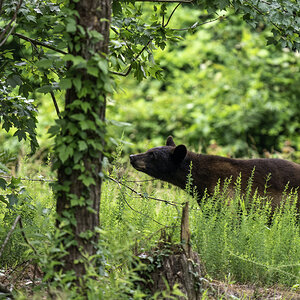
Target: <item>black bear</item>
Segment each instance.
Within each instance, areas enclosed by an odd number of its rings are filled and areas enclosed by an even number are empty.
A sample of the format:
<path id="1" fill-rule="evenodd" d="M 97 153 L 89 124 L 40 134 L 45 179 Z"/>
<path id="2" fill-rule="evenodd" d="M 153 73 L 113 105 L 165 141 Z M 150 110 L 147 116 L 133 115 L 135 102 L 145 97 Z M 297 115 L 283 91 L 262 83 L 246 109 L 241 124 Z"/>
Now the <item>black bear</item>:
<path id="1" fill-rule="evenodd" d="M 186 189 L 187 177 L 190 171 L 190 166 L 192 161 L 192 186 L 196 188 L 199 201 L 203 196 L 206 189 L 208 194 L 213 194 L 214 188 L 220 179 L 222 183 L 227 178 L 232 178 L 231 185 L 228 189 L 233 189 L 233 184 L 240 174 L 241 175 L 242 189 L 246 188 L 248 180 L 251 176 L 252 171 L 254 170 L 252 189 L 257 190 L 259 194 L 263 194 L 265 190 L 266 178 L 271 176 L 268 182 L 267 195 L 272 197 L 271 205 L 273 209 L 280 204 L 282 198 L 282 194 L 288 184 L 289 189 L 298 190 L 298 200 L 299 198 L 300 174 L 300 165 L 295 163 L 280 159 L 233 159 L 219 156 L 198 154 L 188 151 L 185 145 L 176 146 L 171 136 L 169 136 L 165 146 L 153 148 L 142 154 L 130 155 L 130 161 L 133 167 L 137 170 L 145 173 L 153 177 L 173 184 L 183 189 Z M 300 199 L 296 205 L 300 210 Z"/>

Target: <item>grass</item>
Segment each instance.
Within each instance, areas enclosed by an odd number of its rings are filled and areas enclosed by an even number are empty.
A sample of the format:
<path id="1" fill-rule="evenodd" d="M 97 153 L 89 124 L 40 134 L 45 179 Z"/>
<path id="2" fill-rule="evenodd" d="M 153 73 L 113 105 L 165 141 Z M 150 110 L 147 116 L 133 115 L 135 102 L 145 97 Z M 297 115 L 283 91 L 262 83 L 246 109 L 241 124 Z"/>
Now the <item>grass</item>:
<path id="1" fill-rule="evenodd" d="M 261 205 L 263 199 L 255 194 L 247 209 L 243 211 L 242 207 L 245 199 L 240 192 L 238 183 L 236 187 L 236 193 L 231 200 L 231 205 L 225 205 L 228 201 L 228 195 L 217 187 L 214 195 L 205 199 L 200 206 L 184 192 L 158 181 L 130 184 L 139 192 L 147 196 L 143 199 L 121 185 L 116 189 L 113 182 L 107 181 L 104 189 L 101 218 L 103 227 L 117 233 L 115 238 L 126 239 L 126 231 L 128 227 L 136 232 L 136 239 L 140 247 L 146 247 L 156 242 L 160 236 L 160 229 L 164 226 L 174 242 L 179 242 L 179 229 L 181 214 L 180 203 L 191 200 L 190 224 L 191 228 L 193 249 L 199 253 L 207 272 L 210 277 L 224 281 L 229 276 L 234 282 L 267 285 L 281 284 L 290 287 L 299 287 L 300 279 L 300 229 L 295 206 L 296 195 L 287 195 L 291 201 L 274 213 L 272 224 L 270 224 L 271 213 L 269 205 Z M 179 204 L 175 206 L 150 199 L 150 196 Z M 142 176 L 140 180 L 150 178 Z"/>
<path id="2" fill-rule="evenodd" d="M 134 276 L 130 269 L 134 255 L 151 249 L 161 237 L 163 230 L 172 242 L 179 243 L 180 231 L 181 205 L 190 200 L 190 220 L 192 249 L 199 253 L 207 274 L 206 278 L 261 286 L 282 285 L 299 291 L 300 283 L 300 226 L 296 216 L 295 202 L 289 203 L 274 213 L 273 221 L 270 225 L 270 207 L 261 205 L 263 199 L 257 195 L 251 196 L 249 192 L 245 198 L 240 191 L 240 183 L 236 182 L 236 193 L 229 198 L 224 187 L 217 185 L 214 195 L 203 200 L 200 206 L 185 192 L 160 181 L 149 181 L 149 177 L 117 164 L 108 175 L 116 181 L 108 179 L 103 184 L 101 203 L 101 258 L 104 265 L 98 270 L 103 279 L 102 294 L 109 295 L 119 291 L 121 299 L 126 299 L 126 295 L 133 290 L 132 281 Z M 38 251 L 41 261 L 47 262 L 47 250 L 51 245 L 51 233 L 54 229 L 55 201 L 49 183 L 32 181 L 22 181 L 28 196 L 19 210 L 9 210 L 1 203 L 0 223 L 2 243 L 17 213 L 21 212 L 27 237 Z M 32 258 L 33 254 L 23 241 L 19 229 L 16 229 L 0 260 L 2 266 L 13 266 Z M 290 200 L 295 200 L 295 195 L 288 195 Z M 35 172 L 48 173 L 44 170 Z"/>

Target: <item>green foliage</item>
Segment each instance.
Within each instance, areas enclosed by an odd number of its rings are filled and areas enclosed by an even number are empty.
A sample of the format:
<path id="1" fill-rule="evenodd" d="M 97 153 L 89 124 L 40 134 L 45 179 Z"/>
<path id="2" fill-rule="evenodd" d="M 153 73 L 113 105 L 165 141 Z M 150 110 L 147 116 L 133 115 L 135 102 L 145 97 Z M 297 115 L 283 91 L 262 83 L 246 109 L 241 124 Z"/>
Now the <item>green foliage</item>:
<path id="1" fill-rule="evenodd" d="M 299 80 L 300 68 L 298 55 L 287 50 L 282 51 L 270 46 L 264 47 L 264 40 L 271 33 L 263 25 L 255 31 L 244 26 L 240 18 L 229 13 L 225 20 L 200 27 L 195 34 L 186 36 L 184 40 L 176 45 L 169 45 L 166 52 L 157 52 L 155 58 L 164 70 L 165 77 L 162 81 L 149 80 L 142 82 L 136 89 L 136 82 L 129 78 L 124 80 L 124 92 L 115 95 L 109 111 L 109 117 L 121 121 L 129 122 L 133 126 L 122 129 L 136 148 L 145 151 L 145 139 L 151 140 L 150 146 L 160 145 L 170 133 L 182 142 L 198 150 L 199 144 L 203 152 L 208 150 L 208 146 L 216 144 L 225 147 L 225 153 L 237 156 L 252 156 L 255 152 L 261 154 L 266 150 L 270 152 L 279 151 L 288 145 L 299 151 L 300 147 L 299 132 L 299 122 L 300 108 L 298 100 L 300 96 Z M 186 7 L 182 12 L 184 16 L 178 11 L 179 20 L 183 19 L 193 11 Z M 299 158 L 299 152 L 295 152 L 293 159 Z"/>
<path id="2" fill-rule="evenodd" d="M 292 286 L 299 281 L 299 231 L 299 224 L 297 220 L 297 212 L 296 205 L 297 195 L 293 193 L 287 195 L 286 202 L 271 218 L 269 205 L 262 206 L 265 200 L 255 194 L 248 200 L 252 201 L 246 205 L 247 209 L 242 209 L 246 199 L 240 192 L 240 182 L 237 181 L 234 198 L 230 199 L 226 195 L 226 185 L 222 188 L 216 186 L 214 197 L 203 200 L 199 210 L 192 212 L 193 235 L 192 239 L 199 252 L 200 256 L 205 263 L 206 270 L 210 276 L 224 280 L 229 273 L 232 279 L 241 283 L 250 282 L 271 285 L 278 283 L 286 284 Z M 229 207 L 224 203 L 230 202 Z M 272 225 L 268 224 L 272 218 Z M 248 188 L 252 189 L 250 184 Z"/>
<path id="3" fill-rule="evenodd" d="M 246 1 L 236 0 L 232 1 L 226 0 L 208 0 L 204 1 L 197 1 L 198 5 L 203 9 L 207 9 L 210 12 L 214 12 L 219 9 L 228 9 L 228 7 L 233 7 L 236 13 L 242 14 L 245 21 L 253 27 L 257 28 L 261 22 L 267 23 L 272 25 L 272 35 L 268 39 L 268 44 L 278 44 L 283 47 L 287 47 L 295 51 L 300 49 L 300 19 L 299 21 L 300 13 L 300 4 L 296 1 L 285 0 L 281 1 L 274 0 L 268 1 L 258 1 L 254 0 Z"/>
<path id="4" fill-rule="evenodd" d="M 53 199 L 51 190 L 48 184 L 44 183 L 44 186 L 37 186 L 33 184 L 21 182 L 20 178 L 16 178 L 12 177 L 4 192 L 1 192 L 0 199 L 0 206 L 1 210 L 0 217 L 0 227 L 1 245 L 2 245 L 17 216 L 21 217 L 23 229 L 17 224 L 16 228 L 8 241 L 0 258 L 0 264 L 3 266 L 16 266 L 27 260 L 33 259 L 34 256 L 33 249 L 24 241 L 23 233 L 33 245 L 39 245 L 44 243 L 47 239 L 46 235 L 53 230 L 53 222 L 54 218 L 53 213 Z M 42 247 L 37 249 L 42 252 L 46 250 Z M 48 190 L 45 194 L 45 189 Z M 34 199 L 39 199 L 38 201 Z"/>
<path id="5" fill-rule="evenodd" d="M 29 99 L 37 100 L 37 93 L 49 93 L 58 112 L 55 96 L 59 95 L 58 90 L 67 91 L 65 110 L 49 132 L 56 138 L 54 169 L 59 171 L 59 182 L 54 185 L 56 194 L 62 207 L 59 223 L 60 230 L 51 234 L 54 226 L 53 213 L 54 201 L 47 187 L 44 198 L 50 201 L 51 209 L 44 203 L 37 200 L 23 189 L 19 179 L 14 178 L 9 182 L 1 177 L 0 186 L 4 191 L 1 196 L 1 237 L 8 231 L 16 215 L 21 215 L 26 228 L 25 233 L 32 233 L 31 240 L 39 250 L 34 256 L 30 249 L 23 255 L 24 248 L 16 234 L 10 241 L 9 250 L 16 254 L 1 256 L 5 263 L 11 264 L 10 258 L 17 262 L 27 256 L 41 262 L 46 270 L 45 279 L 52 279 L 55 287 L 69 288 L 72 281 L 76 280 L 74 270 L 63 273 L 59 271 L 63 259 L 70 249 L 80 249 L 82 255 L 76 263 L 86 264 L 86 273 L 82 281 L 70 291 L 71 297 L 77 298 L 85 292 L 90 296 L 104 296 L 110 299 L 118 293 L 121 299 L 131 295 L 136 299 L 144 297 L 142 291 L 133 291 L 134 273 L 126 260 L 132 257 L 130 250 L 134 239 L 139 247 L 148 247 L 157 240 L 160 229 L 167 226 L 174 240 L 178 239 L 178 228 L 179 210 L 172 208 L 168 201 L 162 201 L 157 206 L 154 201 L 159 183 L 152 187 L 145 183 L 140 186 L 139 201 L 126 189 L 126 176 L 117 184 L 120 189 L 116 189 L 115 182 L 106 182 L 102 210 L 103 240 L 96 244 L 98 229 L 93 227 L 87 230 L 74 233 L 78 225 L 76 221 L 82 208 L 94 215 L 95 211 L 90 197 L 94 188 L 100 186 L 103 175 L 99 159 L 105 152 L 105 95 L 113 93 L 115 87 L 111 79 L 112 74 L 126 75 L 131 72 L 138 81 L 150 76 L 161 79 L 161 68 L 157 64 L 153 54 L 154 48 L 167 49 L 167 42 L 179 42 L 181 38 L 176 30 L 169 25 L 178 6 L 155 5 L 150 7 L 131 3 L 114 1 L 110 53 L 110 57 L 98 53 L 97 43 L 103 39 L 102 35 L 94 30 L 85 30 L 78 20 L 79 12 L 73 9 L 78 1 L 5 1 L 1 1 L 0 62 L 1 87 L 0 92 L 2 127 L 7 131 L 16 127 L 14 134 L 20 140 L 29 139 L 32 152 L 37 148 L 36 130 L 37 116 L 36 106 Z M 204 22 L 188 24 L 182 35 L 188 37 L 185 43 L 181 44 L 182 56 L 170 52 L 178 60 L 171 63 L 159 54 L 157 57 L 169 78 L 162 84 L 156 82 L 142 87 L 149 98 L 159 95 L 156 108 L 140 99 L 135 104 L 141 107 L 137 129 L 142 136 L 150 128 L 157 128 L 150 133 L 164 135 L 182 128 L 180 135 L 189 137 L 195 144 L 201 139 L 208 145 L 211 139 L 218 139 L 224 145 L 244 135 L 232 152 L 239 153 L 245 151 L 247 139 L 259 139 L 254 143 L 256 147 L 266 147 L 261 141 L 271 136 L 271 141 L 265 141 L 267 149 L 271 145 L 280 146 L 284 141 L 276 139 L 280 132 L 284 138 L 295 138 L 297 146 L 298 101 L 297 71 L 299 67 L 295 57 L 289 54 L 274 61 L 278 54 L 260 52 L 238 43 L 247 41 L 248 32 L 238 27 L 237 32 L 243 37 L 231 48 L 232 39 L 223 47 L 220 42 L 212 44 L 216 51 L 208 45 L 208 41 L 221 39 L 217 30 L 205 34 L 201 32 L 200 43 L 194 39 L 199 37 L 200 31 L 194 36 L 188 36 L 185 32 L 193 32 L 203 23 L 216 16 L 217 10 L 228 8 L 230 1 L 202 1 L 208 12 L 199 18 Z M 299 48 L 299 11 L 297 3 L 284 1 L 279 3 L 274 1 L 264 5 L 249 1 L 245 3 L 233 1 L 235 10 L 244 13 L 244 19 L 259 29 L 262 16 L 274 25 L 273 37 L 268 36 L 268 42 L 295 49 Z M 191 61 L 200 56 L 203 64 L 190 84 L 184 75 L 195 68 Z M 238 56 L 244 64 L 242 72 L 237 72 L 237 81 L 233 80 L 232 56 Z M 278 83 L 272 75 L 274 67 L 285 68 L 285 73 Z M 82 251 L 83 246 L 93 244 L 98 253 L 91 257 Z M 199 80 L 201 86 L 211 92 L 204 97 L 198 95 L 197 90 Z M 277 222 L 281 234 L 286 234 L 280 224 L 284 218 L 280 216 Z M 291 102 L 291 108 L 287 114 L 282 114 L 282 109 Z M 194 46 L 195 51 L 184 53 L 189 43 Z M 261 69 L 261 63 L 267 59 L 270 68 Z M 250 62 L 253 53 L 259 57 L 258 62 Z M 215 98 L 222 109 L 223 115 L 215 107 Z M 281 281 L 290 285 L 291 280 L 277 276 Z M 228 117 L 235 125 L 232 131 L 228 121 L 223 118 Z M 179 201 L 186 199 L 178 192 L 174 192 Z M 276 121 L 274 111 L 280 113 L 280 121 Z M 270 109 L 269 100 L 274 96 L 274 104 Z M 137 133 L 132 141 L 142 141 Z M 234 245 L 234 237 L 224 240 Z M 80 193 L 69 193 L 75 187 Z M 240 113 L 244 107 L 250 114 Z M 267 127 L 275 121 L 275 129 Z M 244 252 L 236 252 L 238 256 L 244 257 Z M 163 94 L 166 89 L 173 97 Z M 162 195 L 170 200 L 169 192 Z M 234 48 L 233 55 L 226 55 Z M 257 128 L 264 128 L 261 135 Z M 98 198 L 93 202 L 99 207 Z M 290 254 L 298 258 L 298 252 Z M 177 57 L 186 59 L 185 64 Z M 248 74 L 253 74 L 249 83 Z M 106 249 L 110 243 L 114 248 Z M 293 241 L 294 231 L 289 238 Z M 161 106 L 166 108 L 161 114 Z M 241 126 L 246 116 L 247 122 Z M 214 136 L 212 128 L 217 128 Z M 234 92 L 229 94 L 230 86 Z M 253 73 L 257 69 L 261 72 Z"/>
<path id="6" fill-rule="evenodd" d="M 299 225 L 295 208 L 295 195 L 285 195 L 287 204 L 277 211 L 270 226 L 270 207 L 261 205 L 264 199 L 255 194 L 250 197 L 251 185 L 250 179 L 245 196 L 242 192 L 240 179 L 236 183 L 235 194 L 228 195 L 228 182 L 217 185 L 213 196 L 204 198 L 200 206 L 183 191 L 159 181 L 143 181 L 150 179 L 145 175 L 138 177 L 122 164 L 121 146 L 117 151 L 115 164 L 108 167 L 106 174 L 111 178 L 104 181 L 102 199 L 100 239 L 97 245 L 97 252 L 94 257 L 83 256 L 88 271 L 84 278 L 87 295 L 95 295 L 102 299 L 111 299 L 116 297 L 120 299 L 146 299 L 145 292 L 136 288 L 136 282 L 140 280 L 138 273 L 145 267 L 136 261 L 136 256 L 142 256 L 147 252 L 150 260 L 154 255 L 153 248 L 162 237 L 173 243 L 179 243 L 180 231 L 181 208 L 183 203 L 190 201 L 190 219 L 192 248 L 199 253 L 209 277 L 224 280 L 229 277 L 236 282 L 266 285 L 280 284 L 291 287 L 299 282 L 299 264 L 300 254 Z M 55 230 L 55 199 L 48 183 L 36 181 L 12 181 L 16 183 L 15 192 L 25 189 L 18 203 L 9 208 L 6 204 L 1 203 L 0 225 L 1 239 L 5 238 L 17 214 L 21 214 L 25 233 L 31 244 L 35 247 L 37 254 L 24 242 L 19 226 L 15 230 L 1 257 L 1 265 L 11 266 L 20 264 L 25 260 L 32 260 L 38 263 L 44 272 L 44 281 L 40 287 L 45 295 L 44 287 L 58 297 L 81 299 L 78 287 L 70 288 L 69 282 L 75 277 L 73 272 L 65 273 L 57 272 L 57 267 L 61 262 L 59 257 L 65 254 L 65 234 L 61 231 Z M 29 175 L 33 167 L 25 163 L 21 171 Z M 152 267 L 158 266 L 160 260 L 156 260 Z M 49 166 L 39 172 L 47 173 Z M 158 257 L 168 254 L 159 252 Z M 52 240 L 61 241 L 58 245 Z"/>

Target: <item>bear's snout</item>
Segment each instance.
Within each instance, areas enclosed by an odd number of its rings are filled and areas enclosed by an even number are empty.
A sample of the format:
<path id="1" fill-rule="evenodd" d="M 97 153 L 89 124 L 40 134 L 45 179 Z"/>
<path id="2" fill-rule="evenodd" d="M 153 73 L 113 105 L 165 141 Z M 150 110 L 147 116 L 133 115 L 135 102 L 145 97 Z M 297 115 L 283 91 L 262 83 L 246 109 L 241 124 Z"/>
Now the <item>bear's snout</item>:
<path id="1" fill-rule="evenodd" d="M 130 155 L 130 162 L 132 166 L 136 169 L 141 171 L 145 170 L 146 166 L 145 162 L 144 161 L 143 156 L 140 154 L 136 154 L 138 155 Z"/>

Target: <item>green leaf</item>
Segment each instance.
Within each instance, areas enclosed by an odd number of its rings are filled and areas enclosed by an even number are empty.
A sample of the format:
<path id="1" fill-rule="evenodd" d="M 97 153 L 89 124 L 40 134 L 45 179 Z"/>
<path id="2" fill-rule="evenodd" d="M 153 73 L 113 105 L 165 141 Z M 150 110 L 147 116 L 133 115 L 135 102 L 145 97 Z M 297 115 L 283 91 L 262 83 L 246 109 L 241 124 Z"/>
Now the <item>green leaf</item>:
<path id="1" fill-rule="evenodd" d="M 37 89 L 37 92 L 46 94 L 47 93 L 51 92 L 53 89 L 51 85 L 45 85 Z"/>
<path id="2" fill-rule="evenodd" d="M 23 140 L 22 139 L 26 140 L 26 136 L 27 138 L 25 131 L 23 130 L 17 130 L 14 134 L 14 136 L 17 136 L 19 141 Z"/>
<path id="3" fill-rule="evenodd" d="M 68 146 L 68 147 L 65 145 L 60 146 L 57 150 L 58 154 L 58 155 L 60 159 L 62 162 L 63 163 L 65 163 L 68 158 L 72 156 L 74 151 L 72 147 Z"/>
<path id="4" fill-rule="evenodd" d="M 51 126 L 48 130 L 48 135 L 49 133 L 51 137 L 56 136 L 58 133 L 60 129 L 60 127 L 56 125 Z"/>
<path id="5" fill-rule="evenodd" d="M 66 21 L 67 22 L 66 29 L 67 32 L 74 33 L 76 32 L 76 23 L 75 19 L 71 18 L 67 18 Z"/>
<path id="6" fill-rule="evenodd" d="M 99 73 L 99 69 L 96 67 L 91 66 L 87 66 L 87 73 L 95 77 L 98 77 Z"/>
<path id="7" fill-rule="evenodd" d="M 85 175 L 86 174 L 83 174 L 79 176 L 78 179 L 80 179 L 86 187 L 88 187 L 93 184 L 94 185 L 95 185 L 95 181 L 93 177 Z"/>
<path id="8" fill-rule="evenodd" d="M 89 35 L 95 39 L 95 40 L 99 41 L 104 39 L 102 33 L 101 35 L 98 31 L 94 30 L 90 30 L 92 31 L 89 31 Z"/>
<path id="9" fill-rule="evenodd" d="M 73 79 L 73 84 L 78 92 L 79 90 L 80 92 L 82 85 L 82 83 L 81 76 L 79 75 Z"/>
<path id="10" fill-rule="evenodd" d="M 86 142 L 84 141 L 79 141 L 78 143 L 79 151 L 82 151 L 87 149 L 88 148 Z"/>
<path id="11" fill-rule="evenodd" d="M 72 86 L 72 82 L 70 78 L 63 78 L 62 80 L 61 78 L 59 85 L 61 89 L 66 89 L 64 90 L 71 88 Z"/>
<path id="12" fill-rule="evenodd" d="M 37 67 L 41 69 L 50 69 L 48 68 L 52 67 L 53 63 L 53 60 L 51 59 L 42 59 L 36 63 Z"/>
<path id="13" fill-rule="evenodd" d="M 107 60 L 103 59 L 101 59 L 98 63 L 98 65 L 101 70 L 104 74 L 108 74 L 108 64 Z"/>

